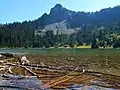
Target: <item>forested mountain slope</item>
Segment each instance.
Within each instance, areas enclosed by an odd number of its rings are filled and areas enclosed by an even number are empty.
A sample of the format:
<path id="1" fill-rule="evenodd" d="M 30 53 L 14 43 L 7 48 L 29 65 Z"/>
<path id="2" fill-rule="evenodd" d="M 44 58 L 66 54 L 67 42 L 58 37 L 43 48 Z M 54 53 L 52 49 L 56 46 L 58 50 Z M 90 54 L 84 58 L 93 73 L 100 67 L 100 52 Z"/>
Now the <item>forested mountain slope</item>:
<path id="1" fill-rule="evenodd" d="M 115 6 L 117 7 L 103 9 L 99 11 L 95 12 L 78 12 L 69 10 L 63 7 L 62 5 L 58 4 L 56 6 L 51 9 L 49 14 L 45 13 L 42 16 L 35 20 L 31 21 L 25 21 L 21 23 L 20 22 L 16 22 L 7 24 L 1 24 L 0 27 L 0 46 L 3 47 L 50 47 L 69 46 L 73 47 L 81 45 L 88 45 L 92 47 L 93 48 L 110 46 L 111 47 L 120 47 L 120 6 Z"/>

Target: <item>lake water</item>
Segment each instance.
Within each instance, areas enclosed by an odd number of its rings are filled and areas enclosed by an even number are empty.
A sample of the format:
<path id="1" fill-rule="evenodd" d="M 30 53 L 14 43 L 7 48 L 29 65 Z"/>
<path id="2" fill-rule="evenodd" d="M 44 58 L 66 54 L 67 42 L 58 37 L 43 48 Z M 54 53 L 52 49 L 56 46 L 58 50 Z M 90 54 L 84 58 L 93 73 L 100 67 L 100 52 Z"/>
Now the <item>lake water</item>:
<path id="1" fill-rule="evenodd" d="M 114 75 L 118 77 L 118 80 L 115 82 L 118 82 L 119 82 L 120 78 L 119 79 L 120 73 L 120 50 L 118 49 L 41 49 L 37 48 L 25 49 L 5 49 L 1 48 L 0 51 L 0 52 L 15 53 L 22 54 L 22 53 L 26 54 L 27 58 L 29 59 L 31 63 L 36 64 L 41 64 L 39 63 L 43 62 L 47 65 L 58 66 L 66 66 L 64 65 L 78 67 L 83 68 L 83 67 L 87 70 L 96 72 L 100 72 L 105 74 Z M 104 87 L 96 85 L 92 85 L 84 87 L 84 90 L 118 90 L 115 88 L 112 88 Z M 78 83 L 71 85 L 71 89 L 74 90 L 82 90 L 83 88 L 82 84 L 76 84 Z M 108 79 L 105 75 L 106 80 L 111 81 L 115 81 L 111 77 L 111 79 L 112 80 Z M 119 88 L 120 87 L 119 83 L 117 83 L 117 86 L 115 87 Z M 70 89 L 66 89 L 64 90 L 68 90 Z"/>

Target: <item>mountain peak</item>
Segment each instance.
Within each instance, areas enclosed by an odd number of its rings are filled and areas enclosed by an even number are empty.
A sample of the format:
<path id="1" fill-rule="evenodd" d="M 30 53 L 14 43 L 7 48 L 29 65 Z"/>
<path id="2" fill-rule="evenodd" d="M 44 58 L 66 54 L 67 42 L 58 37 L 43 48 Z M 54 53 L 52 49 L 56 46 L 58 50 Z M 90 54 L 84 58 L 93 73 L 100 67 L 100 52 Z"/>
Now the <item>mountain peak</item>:
<path id="1" fill-rule="evenodd" d="M 56 4 L 54 8 L 62 8 L 62 5 L 60 4 Z"/>
<path id="2" fill-rule="evenodd" d="M 61 4 L 56 4 L 52 9 L 51 7 L 50 16 L 52 14 L 56 15 L 63 11 L 63 8 Z"/>
<path id="3" fill-rule="evenodd" d="M 58 11 L 57 12 L 61 10 L 63 8 L 61 4 L 56 4 L 55 7 L 54 6 L 51 10 L 51 12 L 56 11 L 54 12 Z"/>

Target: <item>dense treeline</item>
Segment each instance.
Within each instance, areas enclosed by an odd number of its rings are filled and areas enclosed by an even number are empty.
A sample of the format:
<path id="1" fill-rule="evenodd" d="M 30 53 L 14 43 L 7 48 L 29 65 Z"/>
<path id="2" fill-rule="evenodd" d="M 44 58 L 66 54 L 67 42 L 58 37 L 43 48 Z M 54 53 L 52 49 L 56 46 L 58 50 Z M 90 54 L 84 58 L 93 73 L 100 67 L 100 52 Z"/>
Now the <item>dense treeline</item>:
<path id="1" fill-rule="evenodd" d="M 26 47 L 24 48 L 33 47 L 46 47 L 44 48 L 53 47 L 63 47 L 61 46 L 68 47 L 66 46 L 75 47 L 85 45 L 89 45 L 93 48 L 104 47 L 112 47 L 116 48 L 120 47 L 120 22 L 118 22 L 111 24 L 107 25 L 106 27 L 98 25 L 94 26 L 95 25 L 86 25 L 82 26 L 80 30 L 77 30 L 79 31 L 70 35 L 64 34 L 56 34 L 55 36 L 52 30 L 47 31 L 44 35 L 35 35 L 35 29 L 36 29 L 33 24 L 33 23 L 24 21 L 26 22 L 20 23 L 16 23 L 10 24 L 0 25 L 0 47 Z"/>
<path id="2" fill-rule="evenodd" d="M 32 45 L 34 37 L 34 30 L 31 26 L 30 24 L 29 26 L 27 22 L 23 22 L 21 25 L 21 23 L 17 23 L 2 25 L 0 27 L 0 46 L 3 47 L 24 47 Z"/>

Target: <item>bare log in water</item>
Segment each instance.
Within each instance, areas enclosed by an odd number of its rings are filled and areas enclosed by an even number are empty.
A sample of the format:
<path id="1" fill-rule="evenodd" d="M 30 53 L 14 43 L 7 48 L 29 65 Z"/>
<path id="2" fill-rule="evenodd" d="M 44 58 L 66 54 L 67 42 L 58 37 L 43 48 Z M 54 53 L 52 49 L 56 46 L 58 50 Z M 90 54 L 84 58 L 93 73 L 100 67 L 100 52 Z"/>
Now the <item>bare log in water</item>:
<path id="1" fill-rule="evenodd" d="M 8 70 L 8 71 L 10 74 L 14 74 L 11 69 L 12 69 L 11 65 Z"/>
<path id="2" fill-rule="evenodd" d="M 24 66 L 21 65 L 19 66 L 23 68 L 32 74 L 34 76 L 40 77 L 38 75 L 28 68 Z"/>
<path id="3" fill-rule="evenodd" d="M 49 82 L 46 84 L 41 87 L 43 88 L 50 88 L 55 86 L 61 83 L 63 83 L 75 77 L 76 76 L 70 76 L 66 75 L 64 76 L 63 76 L 51 81 L 52 82 Z"/>

